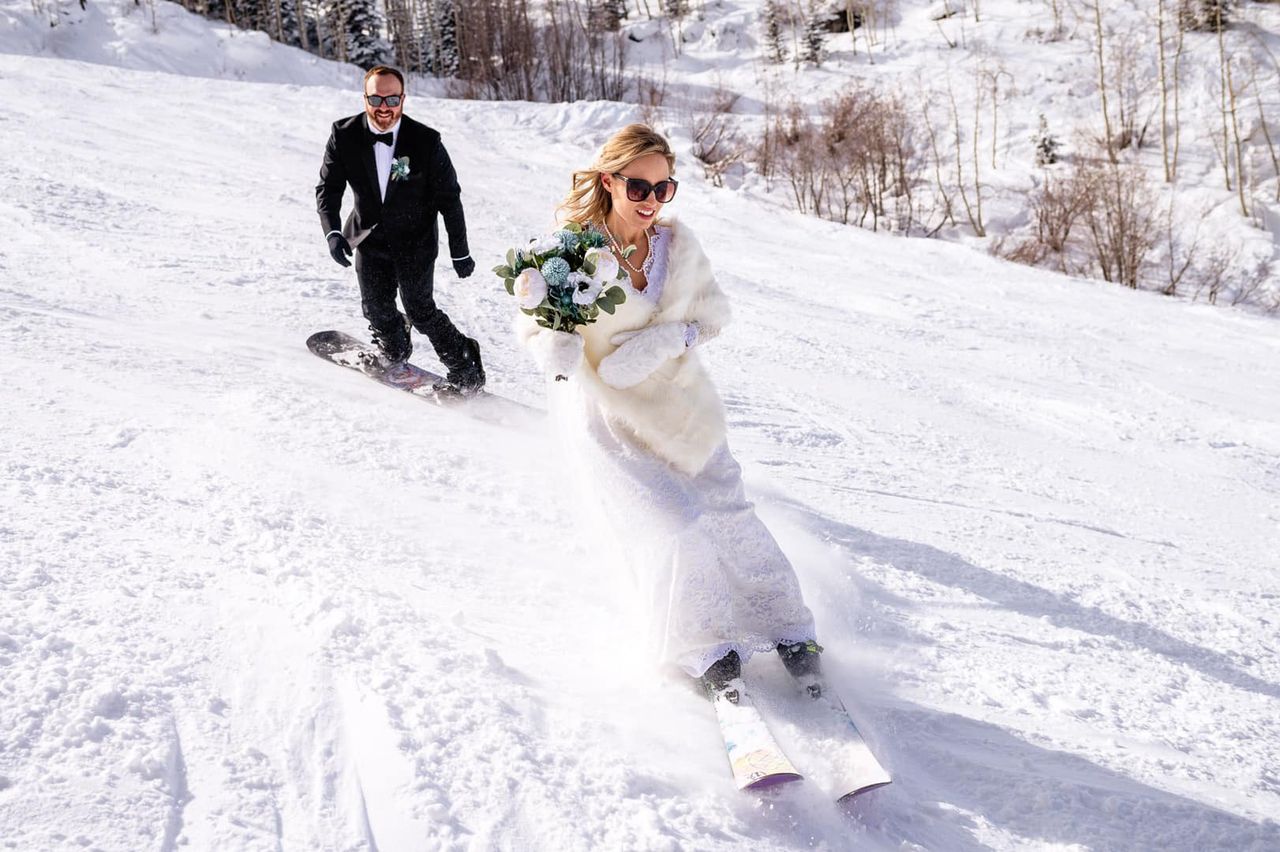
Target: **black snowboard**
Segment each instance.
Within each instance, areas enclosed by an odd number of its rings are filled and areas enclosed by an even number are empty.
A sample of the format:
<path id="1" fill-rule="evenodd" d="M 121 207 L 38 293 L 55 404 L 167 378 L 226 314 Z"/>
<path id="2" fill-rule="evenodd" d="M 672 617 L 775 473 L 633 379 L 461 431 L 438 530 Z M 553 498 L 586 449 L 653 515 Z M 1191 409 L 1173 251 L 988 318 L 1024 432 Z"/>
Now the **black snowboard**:
<path id="1" fill-rule="evenodd" d="M 329 330 L 315 333 L 305 343 L 311 352 L 328 361 L 359 372 L 384 385 L 404 391 L 437 404 L 460 408 L 484 420 L 509 424 L 518 418 L 527 418 L 539 414 L 538 410 L 484 391 L 471 395 L 464 395 L 448 387 L 443 377 L 407 362 L 387 366 L 374 347 L 340 331 Z"/>

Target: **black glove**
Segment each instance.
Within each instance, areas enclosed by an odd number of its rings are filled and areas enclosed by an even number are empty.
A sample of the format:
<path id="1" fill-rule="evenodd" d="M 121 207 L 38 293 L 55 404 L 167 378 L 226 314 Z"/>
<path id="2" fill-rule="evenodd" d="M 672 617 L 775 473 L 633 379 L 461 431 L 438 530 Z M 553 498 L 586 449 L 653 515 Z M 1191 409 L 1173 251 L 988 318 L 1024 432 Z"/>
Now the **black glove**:
<path id="1" fill-rule="evenodd" d="M 335 262 L 344 267 L 349 267 L 352 265 L 349 259 L 352 253 L 352 249 L 346 238 L 342 234 L 334 232 L 328 235 L 327 239 L 330 253 Z"/>
<path id="2" fill-rule="evenodd" d="M 464 279 L 470 276 L 475 270 L 475 261 L 470 256 L 452 261 L 455 272 L 460 279 Z"/>

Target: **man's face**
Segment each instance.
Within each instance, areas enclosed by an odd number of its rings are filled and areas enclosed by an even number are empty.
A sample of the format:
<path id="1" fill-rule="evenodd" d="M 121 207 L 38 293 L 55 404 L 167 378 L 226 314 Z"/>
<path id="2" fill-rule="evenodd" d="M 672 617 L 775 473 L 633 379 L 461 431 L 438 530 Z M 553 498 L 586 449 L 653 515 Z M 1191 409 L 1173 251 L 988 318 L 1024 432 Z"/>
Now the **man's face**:
<path id="1" fill-rule="evenodd" d="M 365 93 L 365 110 L 370 126 L 380 132 L 386 131 L 400 118 L 404 103 L 402 86 L 395 76 L 388 74 L 380 74 L 371 78 L 366 82 Z M 385 102 L 376 107 L 368 102 L 368 95 L 386 96 L 400 96 L 401 100 L 396 107 L 388 106 Z"/>

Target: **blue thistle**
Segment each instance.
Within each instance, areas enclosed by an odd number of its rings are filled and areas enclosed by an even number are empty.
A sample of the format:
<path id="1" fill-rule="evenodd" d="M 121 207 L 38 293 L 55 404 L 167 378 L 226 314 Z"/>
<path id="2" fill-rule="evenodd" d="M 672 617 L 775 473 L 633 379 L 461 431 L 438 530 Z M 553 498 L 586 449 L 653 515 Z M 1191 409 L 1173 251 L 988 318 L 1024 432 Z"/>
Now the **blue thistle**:
<path id="1" fill-rule="evenodd" d="M 571 252 L 577 247 L 579 239 L 578 235 L 566 230 L 561 229 L 553 233 L 553 237 L 558 240 L 562 251 L 566 253 Z"/>
<path id="2" fill-rule="evenodd" d="M 556 287 L 562 287 L 566 285 L 571 269 L 570 264 L 562 257 L 553 257 L 546 260 L 542 266 L 541 271 L 549 286 Z"/>

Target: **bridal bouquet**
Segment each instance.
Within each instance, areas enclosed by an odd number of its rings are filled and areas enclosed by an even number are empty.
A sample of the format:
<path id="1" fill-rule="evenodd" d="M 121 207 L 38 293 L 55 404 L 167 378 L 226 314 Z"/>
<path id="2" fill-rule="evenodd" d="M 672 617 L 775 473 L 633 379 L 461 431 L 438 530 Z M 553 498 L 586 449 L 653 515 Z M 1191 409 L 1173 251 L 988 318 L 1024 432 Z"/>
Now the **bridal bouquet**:
<path id="1" fill-rule="evenodd" d="M 551 234 L 533 240 L 524 248 L 513 248 L 507 252 L 506 264 L 495 267 L 493 272 L 503 279 L 506 291 L 516 297 L 523 312 L 544 328 L 572 333 L 578 326 L 593 323 L 601 310 L 611 315 L 626 298 L 625 290 L 616 284 L 627 277 L 607 245 L 604 235 L 592 228 L 570 222 Z M 627 247 L 627 256 L 635 247 Z"/>

